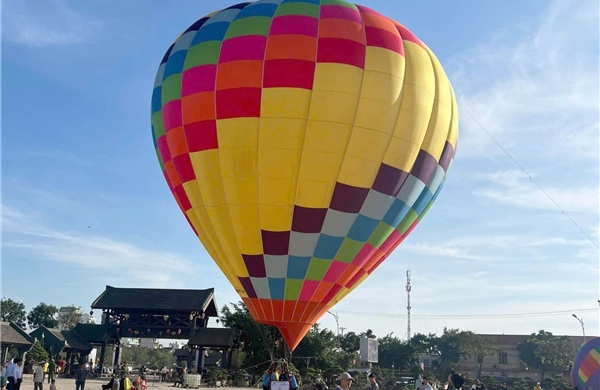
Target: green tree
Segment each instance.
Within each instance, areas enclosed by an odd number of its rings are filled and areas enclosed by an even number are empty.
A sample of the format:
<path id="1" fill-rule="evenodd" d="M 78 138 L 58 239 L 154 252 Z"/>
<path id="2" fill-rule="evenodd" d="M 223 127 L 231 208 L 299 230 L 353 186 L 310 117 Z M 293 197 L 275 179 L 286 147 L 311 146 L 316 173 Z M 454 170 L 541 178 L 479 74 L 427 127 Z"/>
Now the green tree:
<path id="1" fill-rule="evenodd" d="M 71 330 L 81 321 L 83 314 L 80 309 L 72 305 L 68 307 L 68 310 L 59 312 L 58 320 L 58 324 L 60 325 L 62 329 Z"/>
<path id="2" fill-rule="evenodd" d="M 43 325 L 49 328 L 56 328 L 58 324 L 58 321 L 55 317 L 59 310 L 53 305 L 47 305 L 43 302 L 42 302 L 32 309 L 27 316 L 27 320 L 29 327 L 35 329 Z"/>
<path id="3" fill-rule="evenodd" d="M 340 343 L 341 349 L 346 352 L 355 353 L 359 351 L 360 347 L 360 336 L 353 332 L 349 332 L 342 336 L 341 335 Z"/>
<path id="4" fill-rule="evenodd" d="M 31 349 L 27 353 L 27 357 L 32 359 L 34 362 L 38 362 L 42 360 L 47 361 L 49 360 L 49 356 L 47 352 L 46 352 L 38 340 L 36 340 Z"/>
<path id="5" fill-rule="evenodd" d="M 482 381 L 485 385 L 487 390 L 499 390 L 501 387 L 501 383 L 494 377 L 490 375 L 489 375 L 484 378 L 482 378 Z"/>
<path id="6" fill-rule="evenodd" d="M 376 336 L 371 329 L 367 329 L 367 331 L 366 332 L 362 332 L 358 335 L 362 338 L 369 338 L 374 339 L 378 338 Z"/>
<path id="7" fill-rule="evenodd" d="M 276 352 L 283 348 L 283 341 L 277 328 L 259 323 L 254 320 L 243 302 L 236 304 L 231 303 L 231 308 L 226 305 L 221 310 L 223 325 L 230 328 L 235 329 L 236 338 L 236 342 L 239 346 L 240 350 L 244 352 L 245 361 L 243 366 L 251 366 L 260 365 L 258 370 L 263 371 L 266 367 L 265 362 L 268 362 L 275 358 Z"/>
<path id="8" fill-rule="evenodd" d="M 13 322 L 26 331 L 26 313 L 24 304 L 21 302 L 17 302 L 9 298 L 2 298 L 0 301 L 0 318 L 4 321 L 9 322 Z"/>
<path id="9" fill-rule="evenodd" d="M 128 361 L 128 364 L 135 369 L 137 369 L 144 365 L 149 369 L 159 369 L 165 366 L 170 367 L 177 361 L 170 349 L 156 348 L 148 348 L 136 346 L 131 346 L 122 349 L 122 361 Z M 109 364 L 107 361 L 105 365 Z"/>
<path id="10" fill-rule="evenodd" d="M 378 365 L 383 368 L 392 368 L 392 366 L 399 369 L 405 369 L 417 364 L 419 359 L 416 359 L 416 352 L 413 346 L 409 343 L 403 341 L 398 338 L 393 336 L 393 334 L 389 334 L 384 337 L 378 339 L 378 353 L 379 351 Z"/>
<path id="11" fill-rule="evenodd" d="M 293 354 L 303 357 L 314 357 L 316 361 L 316 365 L 322 372 L 325 377 L 330 377 L 340 372 L 348 367 L 350 355 L 341 354 L 335 351 L 337 344 L 337 337 L 330 329 L 321 329 L 320 324 L 315 324 L 299 344 Z M 294 362 L 301 373 L 308 371 L 309 363 L 302 359 Z"/>
<path id="12" fill-rule="evenodd" d="M 437 348 L 438 342 L 438 337 L 434 334 L 431 333 L 428 335 L 417 333 L 412 336 L 410 343 L 414 348 L 417 353 L 421 353 L 433 355 L 440 354 Z"/>
<path id="13" fill-rule="evenodd" d="M 477 378 L 481 377 L 483 364 L 485 357 L 492 355 L 497 351 L 492 341 L 489 337 L 486 337 L 472 333 L 470 334 L 466 334 L 465 337 L 468 344 L 468 348 L 467 349 L 471 355 L 476 356 L 479 365 L 478 369 Z"/>
<path id="14" fill-rule="evenodd" d="M 439 358 L 434 363 L 438 366 L 436 367 L 444 369 L 459 363 L 460 359 L 472 356 L 473 352 L 472 348 L 473 344 L 473 333 L 469 331 L 461 331 L 457 329 L 450 329 L 444 328 L 443 334 L 438 338 L 436 348 L 439 354 Z"/>
<path id="15" fill-rule="evenodd" d="M 566 336 L 555 336 L 550 332 L 540 330 L 537 334 L 533 333 L 525 342 L 519 344 L 517 347 L 521 361 L 532 368 L 540 369 L 542 372 L 542 381 L 547 370 L 554 370 L 562 372 L 568 371 L 569 367 L 576 352 L 576 347 L 574 347 Z"/>

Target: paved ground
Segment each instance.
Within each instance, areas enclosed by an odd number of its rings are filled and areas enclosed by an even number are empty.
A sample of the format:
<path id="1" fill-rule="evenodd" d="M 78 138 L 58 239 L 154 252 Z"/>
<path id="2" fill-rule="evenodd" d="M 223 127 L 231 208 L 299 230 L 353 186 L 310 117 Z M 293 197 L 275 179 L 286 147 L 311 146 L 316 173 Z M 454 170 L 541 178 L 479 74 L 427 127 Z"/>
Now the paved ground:
<path id="1" fill-rule="evenodd" d="M 87 379 L 85 386 L 85 390 L 102 390 L 101 385 L 109 382 L 110 378 L 104 378 L 100 379 Z M 75 390 L 75 380 L 67 378 L 58 378 L 56 381 L 57 390 Z M 155 382 L 154 384 L 151 378 L 148 383 L 148 390 L 169 390 L 182 389 L 180 388 L 174 388 L 171 383 L 161 383 Z M 24 375 L 23 381 L 20 388 L 22 390 L 34 390 L 32 375 Z M 43 390 L 49 390 L 49 385 L 46 380 Z M 234 389 L 239 390 L 242 388 L 235 388 L 223 387 L 222 390 Z"/>

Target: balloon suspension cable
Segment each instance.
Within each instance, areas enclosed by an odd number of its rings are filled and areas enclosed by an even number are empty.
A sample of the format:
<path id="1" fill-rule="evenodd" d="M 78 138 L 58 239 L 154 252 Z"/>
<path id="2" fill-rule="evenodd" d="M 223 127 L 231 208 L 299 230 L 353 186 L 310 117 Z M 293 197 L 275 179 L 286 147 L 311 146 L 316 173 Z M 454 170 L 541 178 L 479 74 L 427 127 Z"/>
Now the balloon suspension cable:
<path id="1" fill-rule="evenodd" d="M 529 179 L 532 183 L 536 185 L 545 195 L 561 212 L 566 218 L 568 218 L 575 227 L 598 249 L 600 249 L 599 245 L 575 222 L 572 218 L 544 189 L 524 168 L 492 135 L 470 112 L 457 98 L 457 102 L 463 109 L 491 139 L 513 162 Z"/>

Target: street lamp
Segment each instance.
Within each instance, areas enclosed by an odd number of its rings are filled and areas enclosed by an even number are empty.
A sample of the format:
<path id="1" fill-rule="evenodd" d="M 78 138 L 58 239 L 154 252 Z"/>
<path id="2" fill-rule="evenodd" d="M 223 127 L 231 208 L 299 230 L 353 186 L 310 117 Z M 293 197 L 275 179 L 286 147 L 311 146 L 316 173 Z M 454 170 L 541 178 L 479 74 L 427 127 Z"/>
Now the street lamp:
<path id="1" fill-rule="evenodd" d="M 336 322 L 337 330 L 337 335 L 339 341 L 340 333 L 339 322 L 339 318 L 338 315 L 333 313 L 334 312 L 328 311 L 326 312 L 330 314 L 335 318 Z"/>
<path id="2" fill-rule="evenodd" d="M 579 318 L 576 314 L 572 314 L 573 317 L 578 320 L 581 326 L 584 340 L 584 344 L 586 341 L 586 339 L 584 325 L 583 319 Z"/>

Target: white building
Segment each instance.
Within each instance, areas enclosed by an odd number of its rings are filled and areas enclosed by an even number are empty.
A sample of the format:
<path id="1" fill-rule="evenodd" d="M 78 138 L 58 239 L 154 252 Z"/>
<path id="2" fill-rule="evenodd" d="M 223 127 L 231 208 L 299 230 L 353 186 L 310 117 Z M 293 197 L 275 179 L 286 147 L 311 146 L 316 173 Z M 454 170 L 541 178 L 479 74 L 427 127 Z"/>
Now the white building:
<path id="1" fill-rule="evenodd" d="M 68 330 L 69 326 L 65 326 L 65 320 L 64 322 L 65 317 L 73 314 L 74 313 L 80 315 L 80 318 L 83 318 L 83 312 L 81 307 L 69 306 L 65 307 L 62 307 L 59 309 L 57 318 L 58 320 L 58 326 L 60 330 Z"/>
<path id="2" fill-rule="evenodd" d="M 84 324 L 96 324 L 96 320 L 94 317 L 87 313 L 83 313 L 82 317 L 80 322 Z"/>

